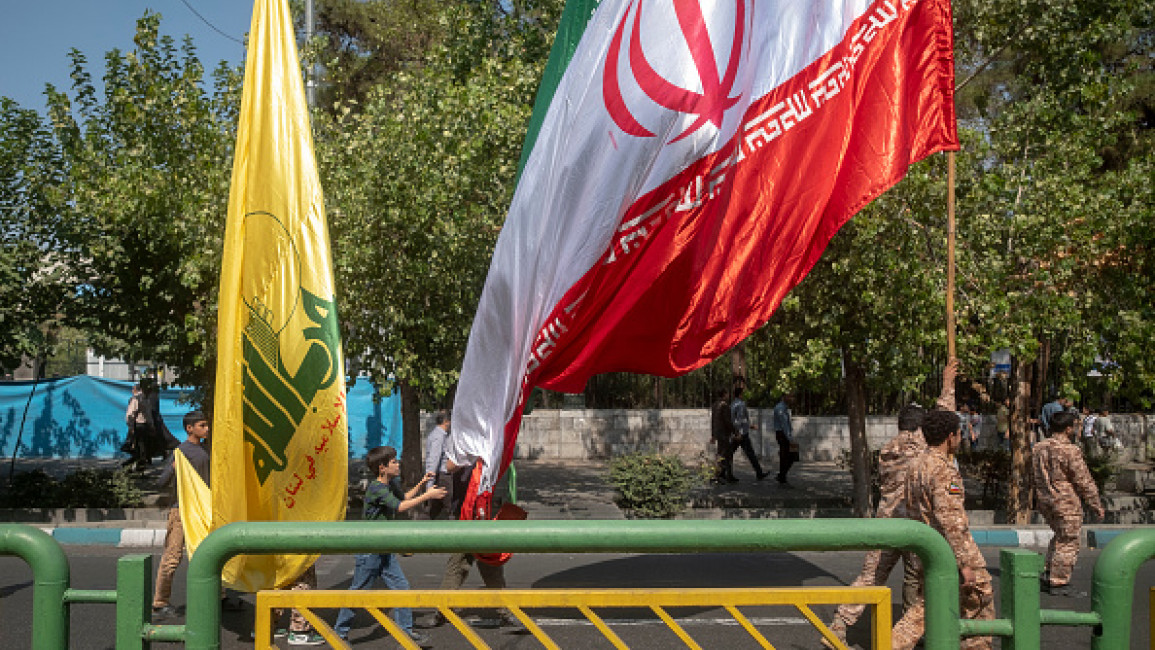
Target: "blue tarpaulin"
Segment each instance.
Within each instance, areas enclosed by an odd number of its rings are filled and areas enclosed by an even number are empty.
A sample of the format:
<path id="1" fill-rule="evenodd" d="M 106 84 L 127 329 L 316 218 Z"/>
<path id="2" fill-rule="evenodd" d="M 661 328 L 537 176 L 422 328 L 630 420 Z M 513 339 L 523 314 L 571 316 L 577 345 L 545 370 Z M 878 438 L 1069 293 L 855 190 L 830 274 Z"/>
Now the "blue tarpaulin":
<path id="1" fill-rule="evenodd" d="M 67 378 L 17 382 L 0 382 L 0 457 L 10 458 L 16 446 L 26 403 L 28 407 L 18 456 L 31 458 L 74 457 L 112 458 L 128 456 L 118 450 L 127 432 L 125 413 L 131 394 L 133 382 L 81 375 Z M 369 381 L 361 379 L 350 389 L 347 399 L 351 457 L 360 458 L 373 446 L 390 445 L 401 451 L 402 435 L 399 394 L 374 400 L 377 389 Z M 167 427 L 180 440 L 185 439 L 182 418 L 194 406 L 186 403 L 190 392 L 177 387 L 160 391 L 160 411 Z"/>

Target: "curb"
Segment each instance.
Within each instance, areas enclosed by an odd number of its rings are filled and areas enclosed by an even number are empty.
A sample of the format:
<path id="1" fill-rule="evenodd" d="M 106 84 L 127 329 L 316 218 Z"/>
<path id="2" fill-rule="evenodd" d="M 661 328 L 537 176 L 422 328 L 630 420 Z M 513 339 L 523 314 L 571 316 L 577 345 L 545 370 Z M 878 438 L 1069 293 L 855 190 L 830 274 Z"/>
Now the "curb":
<path id="1" fill-rule="evenodd" d="M 81 527 L 67 526 L 63 527 L 38 527 L 62 545 L 111 546 L 122 548 L 144 548 L 163 547 L 166 533 L 165 529 L 137 528 Z"/>

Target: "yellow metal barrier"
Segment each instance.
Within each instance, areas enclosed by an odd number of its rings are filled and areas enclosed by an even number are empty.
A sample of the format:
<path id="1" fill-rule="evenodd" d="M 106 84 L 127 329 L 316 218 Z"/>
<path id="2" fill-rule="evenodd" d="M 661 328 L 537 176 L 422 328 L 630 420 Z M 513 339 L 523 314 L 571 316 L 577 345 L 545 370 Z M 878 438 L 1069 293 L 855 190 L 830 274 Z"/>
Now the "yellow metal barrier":
<path id="1" fill-rule="evenodd" d="M 690 648 L 699 649 L 699 645 L 666 610 L 675 607 L 723 608 L 762 648 L 775 648 L 738 607 L 771 606 L 793 606 L 836 648 L 847 649 L 814 613 L 810 606 L 861 603 L 873 607 L 872 628 L 873 647 L 877 650 L 890 650 L 892 618 L 889 587 L 818 587 L 818 588 L 587 590 L 532 589 L 439 591 L 435 590 L 360 590 L 291 590 L 258 592 L 256 599 L 256 648 L 272 650 L 272 609 L 296 608 L 334 648 L 350 648 L 314 610 L 347 607 L 367 610 L 402 647 L 413 650 L 418 648 L 384 611 L 395 607 L 436 608 L 474 648 L 489 648 L 487 644 L 453 609 L 508 609 L 538 641 L 551 650 L 561 648 L 524 610 L 541 608 L 575 608 L 617 649 L 629 648 L 612 629 L 614 622 L 596 614 L 593 609 L 642 608 L 651 610 Z"/>

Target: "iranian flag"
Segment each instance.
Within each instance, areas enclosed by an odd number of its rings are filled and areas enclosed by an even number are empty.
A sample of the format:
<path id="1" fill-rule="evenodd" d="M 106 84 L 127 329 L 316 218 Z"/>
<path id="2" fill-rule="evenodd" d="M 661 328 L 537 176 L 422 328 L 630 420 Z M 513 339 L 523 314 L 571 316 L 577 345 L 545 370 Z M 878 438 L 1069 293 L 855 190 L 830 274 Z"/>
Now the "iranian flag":
<path id="1" fill-rule="evenodd" d="M 454 410 L 452 459 L 457 463 L 483 462 L 476 490 L 481 506 L 512 457 L 525 399 L 534 386 L 577 393 L 594 374 L 618 370 L 674 377 L 710 362 L 767 322 L 788 291 L 803 279 L 839 228 L 866 204 L 900 180 L 911 164 L 934 152 L 958 149 L 953 100 L 953 43 L 949 0 L 583 0 L 569 1 L 538 100 L 523 160 L 523 171 L 494 254 L 470 336 Z"/>

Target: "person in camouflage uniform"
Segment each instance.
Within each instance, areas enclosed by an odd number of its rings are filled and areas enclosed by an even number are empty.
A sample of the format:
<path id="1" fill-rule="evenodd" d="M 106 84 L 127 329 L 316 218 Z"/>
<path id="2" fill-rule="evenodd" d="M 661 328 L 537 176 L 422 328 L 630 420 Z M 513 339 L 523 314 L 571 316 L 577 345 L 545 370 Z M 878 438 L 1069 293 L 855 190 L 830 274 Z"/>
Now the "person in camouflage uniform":
<path id="1" fill-rule="evenodd" d="M 943 535 L 953 550 L 957 560 L 960 574 L 960 613 L 965 619 L 994 619 L 992 579 L 986 568 L 985 561 L 969 530 L 969 520 L 965 510 L 963 482 L 953 458 L 962 441 L 957 417 L 953 411 L 936 410 L 926 414 L 922 430 L 929 449 L 910 463 L 905 488 L 905 504 L 908 518 L 926 523 Z M 923 635 L 925 623 L 925 602 L 920 595 L 918 602 L 908 608 L 893 630 L 892 643 L 895 650 L 910 650 Z M 964 649 L 992 648 L 991 636 L 963 638 L 960 647 Z"/>
<path id="2" fill-rule="evenodd" d="M 927 448 L 921 429 L 926 410 L 915 403 L 901 409 L 898 418 L 899 433 L 881 448 L 879 460 L 880 498 L 875 517 L 880 518 L 906 517 L 904 499 L 907 470 L 911 461 L 921 455 Z M 866 555 L 860 575 L 852 582 L 851 587 L 885 585 L 891 572 L 901 556 L 904 564 L 904 581 L 903 598 L 905 607 L 909 607 L 918 602 L 919 579 L 917 555 L 891 550 L 873 550 Z M 852 627 L 866 609 L 864 604 L 844 604 L 839 606 L 829 629 L 845 644 L 847 628 Z M 953 411 L 955 407 L 954 386 L 958 363 L 956 359 L 951 359 L 944 370 L 942 391 L 937 403 L 938 408 Z M 834 647 L 827 640 L 823 639 L 823 646 Z"/>
<path id="3" fill-rule="evenodd" d="M 1051 437 L 1035 446 L 1033 450 L 1032 463 L 1036 500 L 1039 510 L 1054 533 L 1047 551 L 1044 578 L 1044 589 L 1055 595 L 1073 596 L 1069 584 L 1072 572 L 1077 560 L 1080 544 L 1080 531 L 1084 515 L 1081 500 L 1086 501 L 1097 519 L 1103 519 L 1104 513 L 1097 487 L 1088 469 L 1081 450 L 1071 439 L 1075 429 L 1075 414 L 1062 412 L 1051 416 Z"/>

